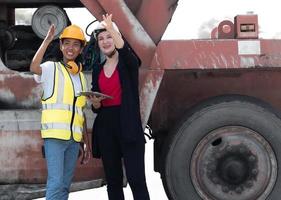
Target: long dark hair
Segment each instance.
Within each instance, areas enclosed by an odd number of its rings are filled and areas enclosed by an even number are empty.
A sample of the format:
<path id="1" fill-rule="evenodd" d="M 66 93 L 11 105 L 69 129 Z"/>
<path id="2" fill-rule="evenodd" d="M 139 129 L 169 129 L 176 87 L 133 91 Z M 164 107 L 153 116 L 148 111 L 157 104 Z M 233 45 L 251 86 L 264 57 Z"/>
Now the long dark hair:
<path id="1" fill-rule="evenodd" d="M 84 48 L 82 54 L 83 65 L 83 69 L 86 71 L 90 71 L 95 67 L 100 65 L 102 59 L 101 58 L 100 54 L 100 50 L 98 46 L 98 43 L 95 37 L 93 32 L 90 37 L 90 39 L 86 46 Z"/>

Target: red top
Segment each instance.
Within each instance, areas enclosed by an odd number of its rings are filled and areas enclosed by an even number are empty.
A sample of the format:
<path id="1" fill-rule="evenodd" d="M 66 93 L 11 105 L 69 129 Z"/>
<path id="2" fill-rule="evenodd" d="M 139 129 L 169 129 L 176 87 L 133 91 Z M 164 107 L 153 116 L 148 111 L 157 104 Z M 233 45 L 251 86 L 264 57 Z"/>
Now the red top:
<path id="1" fill-rule="evenodd" d="M 116 67 L 113 73 L 110 77 L 106 77 L 104 70 L 103 68 L 99 76 L 99 80 L 98 80 L 100 91 L 105 94 L 109 95 L 113 97 L 113 99 L 104 99 L 102 102 L 102 106 L 106 107 L 107 106 L 112 106 L 121 105 L 121 93 L 122 91 L 119 77 L 119 73 Z"/>

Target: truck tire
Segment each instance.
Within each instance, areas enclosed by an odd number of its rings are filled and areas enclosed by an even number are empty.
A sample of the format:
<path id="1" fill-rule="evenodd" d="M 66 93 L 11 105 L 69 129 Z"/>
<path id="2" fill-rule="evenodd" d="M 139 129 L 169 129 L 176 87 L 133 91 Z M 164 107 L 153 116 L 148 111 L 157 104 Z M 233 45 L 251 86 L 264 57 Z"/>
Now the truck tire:
<path id="1" fill-rule="evenodd" d="M 281 167 L 277 166 L 281 158 L 281 121 L 276 112 L 272 108 L 260 101 L 249 97 L 239 96 L 230 96 L 228 97 L 218 97 L 202 104 L 185 117 L 183 121 L 179 126 L 169 137 L 164 147 L 165 151 L 162 156 L 162 161 L 161 165 L 164 166 L 161 173 L 165 190 L 170 200 L 197 200 L 201 199 L 208 200 L 252 200 L 254 199 L 263 200 L 267 199 L 276 200 L 280 199 L 281 189 Z"/>

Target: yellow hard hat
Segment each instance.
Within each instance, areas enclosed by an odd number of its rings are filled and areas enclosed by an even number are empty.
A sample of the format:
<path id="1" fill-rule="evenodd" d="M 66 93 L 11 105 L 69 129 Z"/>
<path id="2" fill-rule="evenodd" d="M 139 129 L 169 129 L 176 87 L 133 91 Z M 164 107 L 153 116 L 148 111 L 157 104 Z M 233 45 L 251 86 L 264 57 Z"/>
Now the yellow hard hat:
<path id="1" fill-rule="evenodd" d="M 86 39 L 84 35 L 83 31 L 79 26 L 75 25 L 69 25 L 71 26 L 67 26 L 62 32 L 59 38 L 62 39 L 66 38 L 77 39 L 83 41 L 84 45 L 86 41 Z"/>

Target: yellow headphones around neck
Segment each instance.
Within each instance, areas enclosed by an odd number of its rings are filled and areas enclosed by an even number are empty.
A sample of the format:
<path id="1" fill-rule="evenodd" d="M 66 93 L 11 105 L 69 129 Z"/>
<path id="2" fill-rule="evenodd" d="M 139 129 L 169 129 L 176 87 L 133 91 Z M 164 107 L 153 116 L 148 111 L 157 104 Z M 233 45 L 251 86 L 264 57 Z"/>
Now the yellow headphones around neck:
<path id="1" fill-rule="evenodd" d="M 74 75 L 77 74 L 82 71 L 82 65 L 80 62 L 79 65 L 74 61 L 69 61 L 66 63 L 62 62 L 68 71 L 70 73 Z"/>

